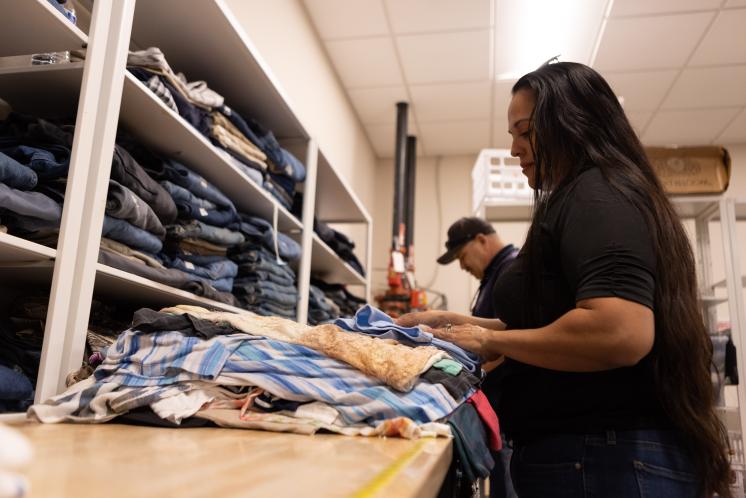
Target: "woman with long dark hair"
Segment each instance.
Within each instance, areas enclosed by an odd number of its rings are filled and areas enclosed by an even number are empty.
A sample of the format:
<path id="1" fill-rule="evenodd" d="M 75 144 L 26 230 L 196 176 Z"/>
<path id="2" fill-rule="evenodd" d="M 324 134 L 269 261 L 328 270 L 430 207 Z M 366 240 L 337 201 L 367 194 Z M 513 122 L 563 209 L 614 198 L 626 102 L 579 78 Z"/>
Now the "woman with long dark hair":
<path id="1" fill-rule="evenodd" d="M 504 355 L 502 394 L 496 410 L 514 448 L 511 470 L 516 491 L 522 497 L 678 497 L 731 496 L 727 435 L 714 410 L 714 392 L 710 377 L 712 348 L 698 302 L 694 257 L 685 232 L 613 91 L 599 73 L 582 64 L 561 62 L 545 65 L 523 77 L 513 86 L 508 125 L 513 139 L 512 150 L 535 192 L 533 218 L 522 252 L 496 283 L 493 293 L 500 320 L 487 320 L 445 312 L 414 313 L 398 319 L 402 325 L 423 324 L 435 327 L 432 333 L 492 360 Z"/>

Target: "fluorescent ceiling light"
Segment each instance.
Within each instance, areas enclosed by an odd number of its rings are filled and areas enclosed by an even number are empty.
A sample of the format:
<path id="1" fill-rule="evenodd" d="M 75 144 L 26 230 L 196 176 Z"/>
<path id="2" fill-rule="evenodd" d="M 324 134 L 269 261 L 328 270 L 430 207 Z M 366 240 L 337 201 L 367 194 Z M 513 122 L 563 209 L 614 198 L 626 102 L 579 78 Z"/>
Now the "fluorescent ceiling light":
<path id="1" fill-rule="evenodd" d="M 514 80 L 539 66 L 551 58 L 559 55 L 559 60 L 579 62 L 590 64 L 593 51 L 600 33 L 603 19 L 612 0 L 496 0 L 495 55 L 495 75 L 498 80 Z"/>

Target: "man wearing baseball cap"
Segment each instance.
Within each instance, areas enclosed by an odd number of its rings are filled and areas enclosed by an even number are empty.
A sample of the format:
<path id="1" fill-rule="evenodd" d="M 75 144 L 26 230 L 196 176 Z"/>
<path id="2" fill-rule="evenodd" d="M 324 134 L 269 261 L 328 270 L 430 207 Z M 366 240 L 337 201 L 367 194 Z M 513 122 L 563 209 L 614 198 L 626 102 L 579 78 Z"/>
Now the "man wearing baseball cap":
<path id="1" fill-rule="evenodd" d="M 495 315 L 494 306 L 491 297 L 491 291 L 498 277 L 507 266 L 518 254 L 518 249 L 511 244 L 504 244 L 492 226 L 483 219 L 476 217 L 464 217 L 453 223 L 448 230 L 447 251 L 437 259 L 438 264 L 446 265 L 458 258 L 461 268 L 480 280 L 480 286 L 471 311 L 474 316 L 486 318 L 499 318 Z"/>
<path id="2" fill-rule="evenodd" d="M 515 258 L 519 251 L 511 244 L 504 244 L 492 226 L 486 221 L 477 217 L 464 217 L 453 223 L 448 230 L 447 251 L 437 259 L 438 264 L 446 265 L 458 258 L 461 268 L 480 280 L 480 285 L 471 311 L 472 315 L 484 318 L 497 318 L 492 297 L 492 290 L 499 276 Z M 494 456 L 495 463 L 490 476 L 490 497 L 509 498 L 516 496 L 510 477 L 509 466 L 511 451 L 506 448 Z M 482 366 L 488 373 L 481 387 L 494 407 L 499 395 L 500 372 L 494 370 L 496 364 L 486 364 Z"/>

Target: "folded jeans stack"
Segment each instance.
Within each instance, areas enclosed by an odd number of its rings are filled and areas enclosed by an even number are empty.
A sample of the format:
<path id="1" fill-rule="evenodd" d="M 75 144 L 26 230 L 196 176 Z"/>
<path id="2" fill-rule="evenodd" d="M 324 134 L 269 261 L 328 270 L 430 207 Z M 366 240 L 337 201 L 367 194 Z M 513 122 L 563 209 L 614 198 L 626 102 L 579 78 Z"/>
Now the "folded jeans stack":
<path id="1" fill-rule="evenodd" d="M 54 246 L 56 242 L 60 224 L 66 177 L 69 166 L 71 136 L 68 132 L 52 123 L 29 116 L 12 113 L 0 123 L 0 216 L 11 234 Z M 57 195 L 60 189 L 63 195 Z"/>
<path id="2" fill-rule="evenodd" d="M 340 317 L 350 317 L 354 316 L 358 309 L 365 305 L 366 301 L 350 293 L 344 285 L 340 284 L 331 284 L 315 278 L 310 282 L 322 291 L 326 297 L 335 303 L 339 309 Z"/>
<path id="3" fill-rule="evenodd" d="M 316 286 L 310 284 L 309 293 L 309 301 L 308 322 L 312 325 L 318 325 L 331 322 L 340 316 L 340 311 L 334 302 L 327 298 L 323 292 Z"/>
<path id="4" fill-rule="evenodd" d="M 265 316 L 279 316 L 291 319 L 295 319 L 297 311 L 298 293 L 295 284 L 295 275 L 292 269 L 262 246 L 247 242 L 238 248 L 234 248 L 231 253 L 231 258 L 238 266 L 238 275 L 234 282 L 233 291 L 237 298 L 241 307 Z"/>

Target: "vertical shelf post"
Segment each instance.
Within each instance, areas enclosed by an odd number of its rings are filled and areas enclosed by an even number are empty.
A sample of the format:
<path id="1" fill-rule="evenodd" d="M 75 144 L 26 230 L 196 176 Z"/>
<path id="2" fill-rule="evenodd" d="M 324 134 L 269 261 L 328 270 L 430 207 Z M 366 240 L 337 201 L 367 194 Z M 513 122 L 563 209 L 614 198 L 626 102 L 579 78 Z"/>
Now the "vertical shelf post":
<path id="1" fill-rule="evenodd" d="M 66 375 L 80 367 L 83 354 L 92 298 L 108 182 L 119 115 L 127 53 L 134 14 L 135 0 L 119 0 L 115 2 L 101 1 L 94 3 L 88 49 L 84 68 L 60 232 L 50 295 L 50 303 L 45 330 L 35 401 L 40 402 L 64 389 Z"/>
<path id="2" fill-rule="evenodd" d="M 303 324 L 307 323 L 313 243 L 316 186 L 318 165 L 318 146 L 314 139 L 310 139 L 307 144 L 306 157 L 306 176 L 303 201 L 302 218 L 303 231 L 302 236 L 302 254 L 299 266 L 298 281 L 299 300 L 297 314 L 297 321 Z"/>
<path id="3" fill-rule="evenodd" d="M 745 335 L 746 317 L 744 312 L 743 291 L 741 280 L 740 255 L 738 249 L 738 245 L 736 229 L 736 221 L 735 200 L 723 198 L 720 201 L 720 215 L 725 267 L 725 277 L 728 295 L 728 304 L 732 335 L 737 351 L 737 362 L 739 369 L 743 369 L 746 364 L 746 346 Z M 746 426 L 746 382 L 740 381 L 737 387 L 741 432 L 743 436 L 743 431 Z"/>
<path id="4" fill-rule="evenodd" d="M 373 228 L 371 219 L 366 216 L 366 229 L 367 233 L 366 240 L 366 264 L 365 271 L 366 269 L 365 282 L 365 299 L 367 303 L 371 303 L 371 291 L 372 267 L 373 237 Z"/>

